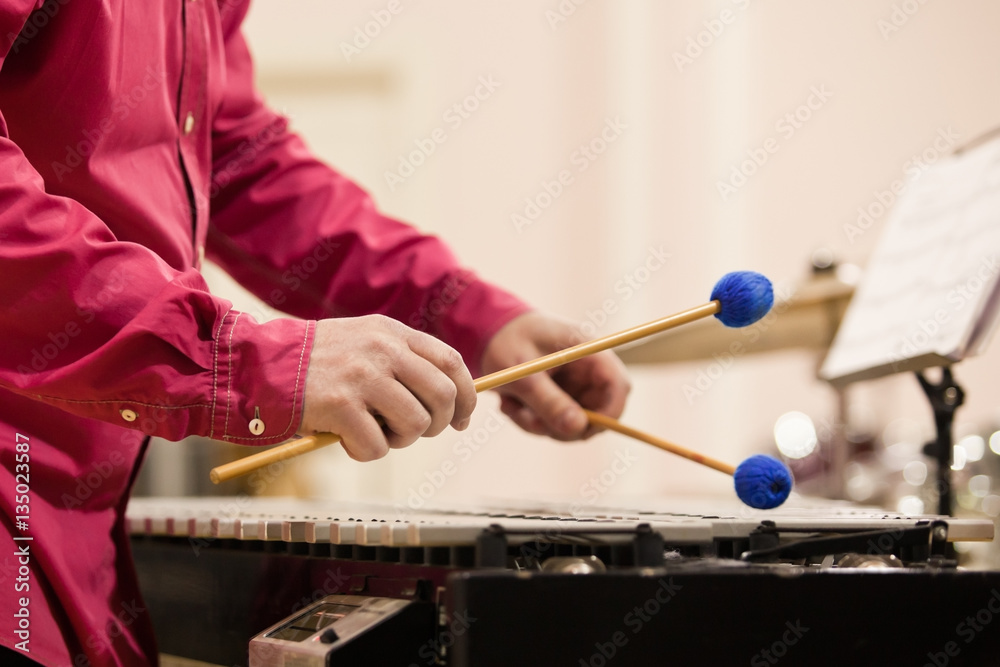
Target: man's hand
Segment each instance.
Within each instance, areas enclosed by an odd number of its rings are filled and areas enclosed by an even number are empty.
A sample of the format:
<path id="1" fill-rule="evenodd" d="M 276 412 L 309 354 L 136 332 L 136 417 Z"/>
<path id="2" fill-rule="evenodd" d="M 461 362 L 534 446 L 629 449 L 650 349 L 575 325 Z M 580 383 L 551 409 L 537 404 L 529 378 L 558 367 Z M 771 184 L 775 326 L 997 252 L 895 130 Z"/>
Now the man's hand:
<path id="1" fill-rule="evenodd" d="M 590 425 L 580 406 L 616 418 L 621 415 L 630 386 L 622 363 L 612 352 L 606 351 L 554 369 L 546 373 L 539 373 L 497 389 L 501 396 L 501 410 L 523 429 L 534 434 L 545 435 L 561 440 L 571 440 L 589 437 L 600 429 Z M 488 374 L 583 342 L 582 336 L 569 324 L 537 312 L 530 312 L 516 318 L 505 325 L 490 341 L 483 355 L 483 372 Z"/>
<path id="2" fill-rule="evenodd" d="M 368 461 L 384 457 L 390 448 L 404 448 L 420 437 L 437 435 L 450 424 L 460 431 L 466 428 L 477 399 L 471 376 L 458 352 L 430 335 L 414 330 L 385 316 L 371 315 L 365 317 L 322 320 L 318 322 L 306 380 L 305 400 L 300 433 L 331 432 L 340 435 L 346 452 L 357 461 Z M 384 429 L 376 419 L 376 414 L 384 421 Z"/>

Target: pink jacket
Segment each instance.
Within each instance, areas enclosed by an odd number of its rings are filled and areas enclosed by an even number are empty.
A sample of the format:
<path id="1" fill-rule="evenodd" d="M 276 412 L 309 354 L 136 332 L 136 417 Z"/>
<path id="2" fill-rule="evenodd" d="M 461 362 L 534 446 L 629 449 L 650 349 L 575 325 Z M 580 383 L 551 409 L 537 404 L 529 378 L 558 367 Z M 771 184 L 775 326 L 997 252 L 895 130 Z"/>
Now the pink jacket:
<path id="1" fill-rule="evenodd" d="M 304 382 L 316 318 L 383 313 L 440 337 L 461 352 L 475 375 L 485 341 L 526 305 L 461 268 L 442 243 L 378 213 L 364 191 L 317 160 L 253 90 L 251 59 L 239 29 L 248 0 L 168 0 L 129 3 L 122 0 L 6 0 L 0 10 L 0 398 L 0 530 L 11 537 L 0 554 L 0 644 L 28 648 L 30 658 L 48 665 L 140 665 L 156 660 L 151 628 L 136 585 L 121 517 L 147 434 L 177 441 L 191 434 L 250 445 L 273 444 L 293 436 L 301 418 Z M 198 269 L 202 256 L 210 257 L 266 302 L 298 317 L 262 324 L 209 293 Z M 251 434 L 248 424 L 257 414 L 266 426 L 262 434 Z"/>

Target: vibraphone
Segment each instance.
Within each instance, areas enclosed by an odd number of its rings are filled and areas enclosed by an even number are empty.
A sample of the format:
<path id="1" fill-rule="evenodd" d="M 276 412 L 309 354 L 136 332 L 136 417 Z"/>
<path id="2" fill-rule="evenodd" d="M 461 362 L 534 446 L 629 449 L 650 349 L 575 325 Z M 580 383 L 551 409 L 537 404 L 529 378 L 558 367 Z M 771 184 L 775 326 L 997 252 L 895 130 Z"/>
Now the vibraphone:
<path id="1" fill-rule="evenodd" d="M 739 505 L 691 512 L 689 500 L 642 502 L 642 509 L 521 503 L 492 507 L 430 509 L 245 498 L 135 498 L 126 517 L 144 596 L 163 652 L 218 665 L 331 665 L 574 666 L 696 664 L 784 664 L 981 665 L 1000 657 L 1000 573 L 958 569 L 952 544 L 993 539 L 992 521 L 943 517 L 913 517 L 845 506 L 756 511 Z"/>

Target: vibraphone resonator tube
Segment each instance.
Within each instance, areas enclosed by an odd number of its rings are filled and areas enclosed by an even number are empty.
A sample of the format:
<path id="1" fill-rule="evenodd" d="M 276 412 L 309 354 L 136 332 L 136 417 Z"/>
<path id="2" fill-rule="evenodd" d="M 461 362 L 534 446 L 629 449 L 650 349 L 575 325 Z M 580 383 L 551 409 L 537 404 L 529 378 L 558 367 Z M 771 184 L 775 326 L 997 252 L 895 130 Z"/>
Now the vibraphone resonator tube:
<path id="1" fill-rule="evenodd" d="M 475 380 L 475 390 L 481 392 L 514 382 L 530 375 L 564 365 L 590 355 L 605 351 L 713 315 L 728 327 L 745 327 L 757 321 L 769 312 L 773 304 L 773 290 L 770 282 L 763 274 L 747 271 L 728 273 L 715 284 L 708 303 L 676 314 L 574 346 L 482 377 Z M 216 484 L 251 472 L 262 467 L 339 442 L 340 435 L 319 432 L 211 469 L 210 478 Z M 761 474 L 760 466 L 750 466 L 751 477 Z"/>

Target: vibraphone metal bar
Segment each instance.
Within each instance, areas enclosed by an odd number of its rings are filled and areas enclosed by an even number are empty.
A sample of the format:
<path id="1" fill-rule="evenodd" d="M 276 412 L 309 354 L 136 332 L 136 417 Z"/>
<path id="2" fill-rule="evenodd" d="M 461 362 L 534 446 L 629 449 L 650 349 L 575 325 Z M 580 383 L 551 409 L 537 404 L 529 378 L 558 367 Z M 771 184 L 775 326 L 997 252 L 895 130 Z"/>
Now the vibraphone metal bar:
<path id="1" fill-rule="evenodd" d="M 993 523 L 987 520 L 946 518 L 934 516 L 909 516 L 878 510 L 848 507 L 816 509 L 794 508 L 760 511 L 739 507 L 737 512 L 703 515 L 646 508 L 641 510 L 591 506 L 580 508 L 554 504 L 541 509 L 529 506 L 522 509 L 483 507 L 464 511 L 448 509 L 414 511 L 382 505 L 334 503 L 272 498 L 134 498 L 126 514 L 127 529 L 132 535 L 173 536 L 194 538 L 278 541 L 289 543 L 406 547 L 473 545 L 482 532 L 498 522 L 510 533 L 560 535 L 576 527 L 587 529 L 611 526 L 633 530 L 646 523 L 670 545 L 706 545 L 717 539 L 746 538 L 768 520 L 780 531 L 897 530 L 940 519 L 948 521 L 948 541 L 990 541 L 993 537 Z"/>

